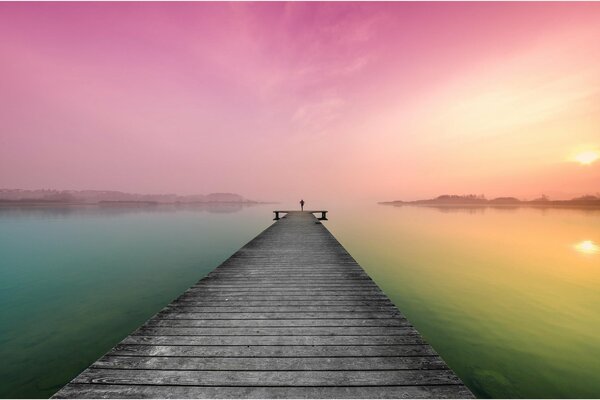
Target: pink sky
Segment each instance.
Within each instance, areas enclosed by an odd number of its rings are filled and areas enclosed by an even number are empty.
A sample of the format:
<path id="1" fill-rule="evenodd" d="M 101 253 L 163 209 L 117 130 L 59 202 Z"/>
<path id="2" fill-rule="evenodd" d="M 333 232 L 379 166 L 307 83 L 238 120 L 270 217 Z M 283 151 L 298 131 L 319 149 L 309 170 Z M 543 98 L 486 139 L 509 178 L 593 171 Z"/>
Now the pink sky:
<path id="1" fill-rule="evenodd" d="M 385 200 L 430 197 L 443 193 L 479 193 L 528 197 L 546 193 L 557 197 L 600 192 L 600 161 L 585 166 L 572 161 L 575 153 L 600 150 L 600 3 L 68 3 L 0 3 L 0 188 L 107 189 L 146 193 L 200 193 L 233 191 L 254 199 L 292 201 L 301 196 L 315 203 L 348 200 Z"/>

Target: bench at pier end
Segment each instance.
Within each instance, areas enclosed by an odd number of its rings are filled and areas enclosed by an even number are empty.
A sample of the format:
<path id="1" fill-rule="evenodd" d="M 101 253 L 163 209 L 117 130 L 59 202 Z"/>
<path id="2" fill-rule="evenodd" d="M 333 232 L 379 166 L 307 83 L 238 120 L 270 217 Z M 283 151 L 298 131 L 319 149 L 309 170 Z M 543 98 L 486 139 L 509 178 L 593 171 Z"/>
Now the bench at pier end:
<path id="1" fill-rule="evenodd" d="M 318 220 L 328 220 L 327 217 L 327 210 L 308 210 L 303 212 L 315 214 L 316 213 L 321 213 L 321 217 L 318 217 Z M 281 213 L 286 214 L 292 212 L 289 210 L 274 210 L 275 217 L 274 220 L 279 220 L 280 218 L 279 214 Z"/>

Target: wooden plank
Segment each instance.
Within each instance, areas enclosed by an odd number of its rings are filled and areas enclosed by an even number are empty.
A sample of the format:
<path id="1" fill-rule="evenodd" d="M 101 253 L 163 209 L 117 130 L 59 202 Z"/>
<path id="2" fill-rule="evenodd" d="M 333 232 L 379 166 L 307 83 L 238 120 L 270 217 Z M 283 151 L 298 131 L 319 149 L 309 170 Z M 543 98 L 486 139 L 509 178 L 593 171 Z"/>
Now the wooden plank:
<path id="1" fill-rule="evenodd" d="M 207 277 L 204 283 L 230 284 L 235 283 L 242 283 L 250 281 L 262 281 L 271 279 L 278 282 L 288 282 L 295 283 L 305 281 L 321 281 L 325 284 L 331 284 L 340 282 L 355 283 L 373 283 L 366 275 L 352 274 L 351 276 L 349 273 L 343 274 L 316 275 L 304 273 L 300 274 L 281 273 L 276 275 L 270 274 L 256 275 L 245 274 L 245 276 L 219 275 Z"/>
<path id="2" fill-rule="evenodd" d="M 307 213 L 293 212 L 268 228 L 126 338 L 56 394 L 56 398 L 364 398 L 471 398 L 472 394 L 322 224 L 315 224 L 315 217 Z"/>
<path id="3" fill-rule="evenodd" d="M 266 287 L 277 286 L 285 287 L 290 286 L 301 288 L 307 286 L 313 288 L 326 288 L 345 287 L 350 286 L 357 287 L 378 288 L 373 282 L 366 279 L 336 279 L 327 281 L 322 279 L 317 280 L 305 278 L 310 282 L 304 282 L 297 280 L 299 279 L 287 280 L 292 282 L 286 283 L 285 280 L 281 282 L 268 283 L 261 279 L 249 280 L 233 282 L 217 281 L 211 281 L 201 282 L 191 287 L 194 288 L 239 288 L 248 287 L 253 288 L 257 286 L 257 285 Z"/>
<path id="4" fill-rule="evenodd" d="M 311 299 L 299 300 L 281 300 L 277 301 L 271 300 L 251 300 L 241 301 L 221 300 L 217 301 L 209 299 L 204 300 L 196 298 L 190 298 L 184 297 L 173 302 L 172 305 L 193 306 L 228 307 L 262 307 L 267 305 L 292 306 L 368 306 L 372 304 L 391 304 L 388 300 L 383 298 L 379 299 L 363 300 L 355 301 L 357 300 L 315 300 Z"/>
<path id="5" fill-rule="evenodd" d="M 427 385 L 405 386 L 382 386 L 378 387 L 368 386 L 308 387 L 218 387 L 196 386 L 118 385 L 94 384 L 82 384 L 72 383 L 61 390 L 60 398 L 88 398 L 92 399 L 103 398 L 166 398 L 170 399 L 189 398 L 193 399 L 204 398 L 239 398 L 254 399 L 287 398 L 298 399 L 321 398 L 335 399 L 344 398 L 366 399 L 433 398 L 473 398 L 471 392 L 463 385 Z"/>
<path id="6" fill-rule="evenodd" d="M 365 272 L 357 270 L 351 271 L 342 271 L 338 272 L 332 271 L 325 271 L 321 268 L 314 272 L 308 274 L 305 269 L 295 273 L 287 271 L 282 275 L 278 269 L 277 272 L 269 272 L 262 269 L 250 270 L 242 270 L 237 268 L 233 271 L 225 272 L 224 270 L 220 272 L 214 272 L 208 275 L 208 278 L 213 279 L 237 279 L 242 280 L 245 278 L 251 279 L 274 278 L 286 278 L 290 280 L 298 278 L 299 279 L 311 278 L 318 279 L 334 279 L 338 278 L 359 279 L 369 279 Z"/>
<path id="7" fill-rule="evenodd" d="M 265 319 L 223 320 L 189 319 L 164 319 L 155 317 L 147 322 L 143 327 L 165 326 L 180 327 L 202 327 L 206 328 L 213 327 L 227 328 L 242 327 L 252 327 L 256 328 L 267 327 L 363 327 L 384 327 L 413 326 L 405 319 L 400 318 L 378 319 L 304 319 L 300 320 L 294 319 L 283 319 L 269 320 Z"/>
<path id="8" fill-rule="evenodd" d="M 78 383 L 152 385 L 217 386 L 365 386 L 398 385 L 428 385 L 461 384 L 460 380 L 450 370 L 415 370 L 377 371 L 289 371 L 282 370 L 276 371 L 184 371 L 162 370 L 118 370 L 89 368 L 72 381 Z"/>
<path id="9" fill-rule="evenodd" d="M 338 312 L 340 311 L 332 312 L 273 312 L 251 313 L 187 313 L 166 309 L 158 314 L 161 318 L 178 319 L 217 319 L 221 320 L 232 319 L 295 319 L 299 320 L 306 319 L 331 319 L 335 318 L 344 319 L 381 319 L 398 317 L 400 313 L 394 312 Z"/>
<path id="10" fill-rule="evenodd" d="M 362 271 L 347 267 L 339 268 L 324 268 L 316 265 L 310 268 L 286 268 L 264 267 L 257 266 L 253 267 L 245 266 L 230 266 L 230 272 L 240 274 L 247 274 L 246 276 L 252 277 L 266 275 L 276 275 L 281 278 L 289 276 L 292 277 L 307 278 L 313 276 L 319 277 L 321 273 L 325 272 L 330 275 L 341 275 L 344 277 L 361 277 L 365 275 L 357 275 L 362 272 Z"/>
<path id="11" fill-rule="evenodd" d="M 243 306 L 233 306 L 229 307 L 225 306 L 217 307 L 191 305 L 183 303 L 176 303 L 167 307 L 166 310 L 179 312 L 200 313 L 275 313 L 290 312 L 294 313 L 309 312 L 318 312 L 322 313 L 331 312 L 349 312 L 353 313 L 372 312 L 395 312 L 394 308 L 387 304 L 381 305 L 377 304 L 360 306 L 350 305 L 352 306 L 340 305 L 296 306 L 272 305 L 247 307 Z"/>
<path id="12" fill-rule="evenodd" d="M 357 294 L 351 295 L 353 294 L 336 295 L 332 294 L 313 295 L 297 294 L 276 294 L 278 295 L 261 293 L 247 294 L 233 294 L 205 293 L 201 292 L 193 293 L 186 292 L 180 299 L 209 299 L 225 301 L 232 300 L 270 300 L 274 301 L 291 300 L 375 300 L 387 300 L 389 299 L 380 293 L 365 295 Z"/>
<path id="13" fill-rule="evenodd" d="M 178 345 L 226 346 L 290 346 L 294 345 L 309 346 L 348 345 L 355 345 L 360 346 L 422 344 L 424 343 L 423 339 L 418 335 L 384 336 L 278 336 L 184 336 L 180 335 L 162 336 L 146 336 L 130 335 L 120 343 L 127 344 Z"/>
<path id="14" fill-rule="evenodd" d="M 235 327 L 221 328 L 190 326 L 185 327 L 163 326 L 151 326 L 145 325 L 133 333 L 133 335 L 146 336 L 168 336 L 172 335 L 191 336 L 303 336 L 349 336 L 372 335 L 394 335 L 417 334 L 416 330 L 412 326 L 396 327 L 350 327 L 346 326 L 336 327 Z"/>
<path id="15" fill-rule="evenodd" d="M 355 357 L 333 358 L 299 358 L 295 357 L 283 358 L 246 358 L 232 357 L 226 358 L 168 357 L 145 356 L 139 357 L 106 355 L 93 364 L 93 368 L 118 369 L 155 369 L 159 368 L 165 370 L 224 370 L 228 371 L 243 370 L 266 371 L 286 370 L 290 371 L 297 370 L 307 370 L 311 371 L 326 370 L 369 370 L 436 369 L 449 369 L 439 357 L 433 356 L 399 357 Z"/>
<path id="16" fill-rule="evenodd" d="M 322 287 L 349 286 L 353 287 L 358 286 L 367 286 L 372 287 L 374 286 L 373 282 L 366 279 L 329 278 L 298 278 L 294 279 L 262 278 L 258 278 L 256 279 L 246 279 L 222 281 L 218 281 L 214 280 L 202 285 L 196 285 L 192 287 L 204 287 L 208 285 L 218 287 L 234 287 L 232 288 L 253 287 L 259 286 L 262 287 L 286 287 L 290 286 L 299 287 L 311 286 Z"/>
<path id="17" fill-rule="evenodd" d="M 303 294 L 307 295 L 328 293 L 335 294 L 346 294 L 350 293 L 367 294 L 377 294 L 378 292 L 377 287 L 357 287 L 353 286 L 345 287 L 313 287 L 309 286 L 305 287 L 289 286 L 274 287 L 276 288 L 262 287 L 223 288 L 213 287 L 195 287 L 188 292 L 217 292 L 225 295 L 229 294 L 258 293 L 278 294 L 282 295 L 287 293 L 294 294 Z"/>
<path id="18" fill-rule="evenodd" d="M 377 286 L 372 283 L 367 281 L 358 283 L 354 282 L 341 282 L 329 283 L 309 282 L 273 283 L 259 281 L 253 282 L 245 282 L 237 284 L 223 284 L 212 282 L 193 286 L 193 288 L 200 288 L 203 290 L 209 290 L 216 289 L 220 291 L 223 290 L 238 290 L 251 289 L 286 290 L 296 290 L 308 288 L 312 290 L 333 289 L 333 290 L 337 289 L 352 290 L 357 289 L 362 290 L 369 289 L 378 290 Z"/>
<path id="19" fill-rule="evenodd" d="M 227 346 L 193 346 L 171 345 L 148 345 L 126 344 L 120 343 L 109 354 L 118 355 L 169 356 L 174 357 L 184 356 L 191 357 L 240 357 L 244 358 L 251 357 L 346 357 L 401 356 L 428 356 L 437 355 L 433 349 L 427 345 L 354 346 L 343 345 L 335 346 Z"/>

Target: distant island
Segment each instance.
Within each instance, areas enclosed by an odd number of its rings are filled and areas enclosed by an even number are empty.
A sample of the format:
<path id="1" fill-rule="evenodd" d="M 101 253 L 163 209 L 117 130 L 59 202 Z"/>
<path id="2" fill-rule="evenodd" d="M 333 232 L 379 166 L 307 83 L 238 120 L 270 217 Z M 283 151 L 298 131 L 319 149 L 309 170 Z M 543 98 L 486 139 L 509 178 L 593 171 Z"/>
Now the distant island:
<path id="1" fill-rule="evenodd" d="M 213 193 L 205 195 L 192 195 L 182 196 L 174 194 L 138 194 L 113 191 L 83 190 L 79 191 L 71 190 L 56 190 L 50 189 L 34 190 L 12 189 L 0 189 L 0 205 L 50 205 L 54 204 L 73 205 L 99 205 L 103 206 L 118 205 L 127 205 L 144 206 L 170 204 L 215 204 L 219 203 L 238 204 L 260 204 L 256 201 L 249 200 L 238 194 L 232 193 Z"/>
<path id="2" fill-rule="evenodd" d="M 435 198 L 431 199 L 411 201 L 403 201 L 399 200 L 384 202 L 379 202 L 378 204 L 399 206 L 408 205 L 424 206 L 447 207 L 461 207 L 480 206 L 499 207 L 522 206 L 545 207 L 575 207 L 600 208 L 600 195 L 587 195 L 567 200 L 552 200 L 543 194 L 540 198 L 529 200 L 523 200 L 513 197 L 499 197 L 492 199 L 488 199 L 483 195 L 476 195 L 470 194 L 468 195 L 441 195 Z"/>

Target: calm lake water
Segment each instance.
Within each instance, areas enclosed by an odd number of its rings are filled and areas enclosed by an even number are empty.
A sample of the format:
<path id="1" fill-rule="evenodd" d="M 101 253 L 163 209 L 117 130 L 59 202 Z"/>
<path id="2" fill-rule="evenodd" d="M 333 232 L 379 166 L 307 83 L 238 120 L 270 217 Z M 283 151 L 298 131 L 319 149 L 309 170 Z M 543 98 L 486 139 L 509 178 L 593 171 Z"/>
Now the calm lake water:
<path id="1" fill-rule="evenodd" d="M 328 227 L 464 381 L 480 397 L 600 397 L 600 246 L 600 211 L 549 209 L 434 208 L 367 205 L 353 208 L 331 207 Z M 245 208 L 223 207 L 178 209 L 173 207 L 141 208 L 107 208 L 85 207 L 29 209 L 0 208 L 0 397 L 48 397 L 156 312 L 270 224 L 272 205 Z"/>

